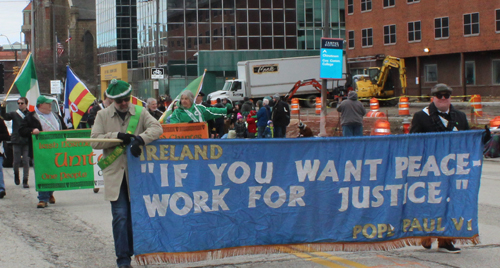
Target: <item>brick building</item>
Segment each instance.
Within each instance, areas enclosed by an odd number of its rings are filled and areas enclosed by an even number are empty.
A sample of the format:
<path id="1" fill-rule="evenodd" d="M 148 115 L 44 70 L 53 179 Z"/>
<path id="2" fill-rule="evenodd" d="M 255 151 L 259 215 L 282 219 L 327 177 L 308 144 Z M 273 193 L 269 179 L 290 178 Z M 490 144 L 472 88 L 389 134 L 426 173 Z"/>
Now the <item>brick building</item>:
<path id="1" fill-rule="evenodd" d="M 431 87 L 437 83 L 445 83 L 453 87 L 456 95 L 480 94 L 484 96 L 500 96 L 500 26 L 500 1 L 439 0 L 431 1 L 409 0 L 385 0 L 381 1 L 363 0 L 346 0 L 346 33 L 348 64 L 354 74 L 361 73 L 365 67 L 381 66 L 381 60 L 387 55 L 404 58 L 406 63 L 408 87 L 408 95 L 428 95 Z"/>
<path id="2" fill-rule="evenodd" d="M 95 17 L 95 2 L 83 0 L 34 0 L 23 11 L 23 24 L 21 29 L 25 36 L 25 43 L 29 45 L 31 51 L 34 51 L 35 61 L 41 92 L 46 93 L 50 92 L 50 85 L 49 80 L 55 79 L 64 80 L 66 75 L 66 64 L 70 64 L 75 72 L 86 84 L 94 94 L 97 89 L 96 45 L 95 38 L 96 34 Z M 57 39 L 61 44 L 64 50 L 60 57 L 55 58 Z M 34 50 L 32 50 L 31 33 L 32 29 L 34 32 L 34 37 L 33 42 Z M 54 62 L 56 66 L 54 75 Z M 33 13 L 34 15 L 34 20 L 31 19 Z M 67 40 L 71 35 L 71 41 Z"/>

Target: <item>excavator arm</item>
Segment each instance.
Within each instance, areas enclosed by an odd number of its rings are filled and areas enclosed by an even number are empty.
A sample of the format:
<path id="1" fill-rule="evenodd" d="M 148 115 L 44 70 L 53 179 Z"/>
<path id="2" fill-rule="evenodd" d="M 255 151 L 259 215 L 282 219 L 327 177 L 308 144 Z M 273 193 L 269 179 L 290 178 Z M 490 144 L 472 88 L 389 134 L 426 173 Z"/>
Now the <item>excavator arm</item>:
<path id="1" fill-rule="evenodd" d="M 305 86 L 311 85 L 319 92 L 321 92 L 322 87 L 320 83 L 315 79 L 307 79 L 305 80 L 301 80 L 297 81 L 290 91 L 285 96 L 285 98 L 287 101 L 291 100 L 296 92 L 300 87 Z"/>
<path id="2" fill-rule="evenodd" d="M 402 95 L 406 94 L 407 81 L 406 80 L 406 70 L 404 60 L 396 57 L 388 56 L 384 59 L 382 66 L 380 70 L 379 77 L 377 82 L 377 86 L 381 89 L 384 89 L 386 84 L 390 68 L 397 68 L 399 72 L 399 76 L 402 89 Z"/>

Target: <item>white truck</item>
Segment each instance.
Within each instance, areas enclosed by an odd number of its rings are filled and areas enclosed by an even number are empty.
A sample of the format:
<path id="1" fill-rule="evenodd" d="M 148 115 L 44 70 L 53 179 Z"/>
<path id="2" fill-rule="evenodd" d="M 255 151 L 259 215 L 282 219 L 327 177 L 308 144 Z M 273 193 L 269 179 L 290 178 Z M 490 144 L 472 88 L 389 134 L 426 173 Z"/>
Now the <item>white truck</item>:
<path id="1" fill-rule="evenodd" d="M 290 91 L 299 80 L 315 79 L 319 81 L 320 69 L 320 56 L 310 56 L 308 57 L 298 57 L 258 60 L 240 61 L 237 65 L 238 79 L 230 80 L 226 80 L 223 89 L 208 94 L 208 99 L 212 100 L 228 98 L 233 101 L 240 101 L 245 97 L 261 99 L 267 96 L 272 96 L 277 93 L 283 97 Z M 298 98 L 306 99 L 303 103 L 306 106 L 313 107 L 316 97 L 321 95 L 311 84 L 300 88 L 295 95 Z"/>

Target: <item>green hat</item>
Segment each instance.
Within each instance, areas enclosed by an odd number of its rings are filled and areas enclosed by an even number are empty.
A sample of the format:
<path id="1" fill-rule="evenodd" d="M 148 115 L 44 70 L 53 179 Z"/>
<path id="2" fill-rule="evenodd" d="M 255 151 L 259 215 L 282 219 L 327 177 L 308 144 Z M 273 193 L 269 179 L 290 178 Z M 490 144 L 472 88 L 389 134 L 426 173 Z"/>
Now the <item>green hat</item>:
<path id="1" fill-rule="evenodd" d="M 125 97 L 130 95 L 131 93 L 131 86 L 130 84 L 122 80 L 112 79 L 106 91 L 106 94 L 108 98 L 115 99 Z"/>
<path id="2" fill-rule="evenodd" d="M 52 102 L 53 101 L 47 98 L 43 95 L 40 95 L 37 99 L 36 105 L 38 106 L 39 105 L 44 103 L 48 103 L 51 104 Z"/>

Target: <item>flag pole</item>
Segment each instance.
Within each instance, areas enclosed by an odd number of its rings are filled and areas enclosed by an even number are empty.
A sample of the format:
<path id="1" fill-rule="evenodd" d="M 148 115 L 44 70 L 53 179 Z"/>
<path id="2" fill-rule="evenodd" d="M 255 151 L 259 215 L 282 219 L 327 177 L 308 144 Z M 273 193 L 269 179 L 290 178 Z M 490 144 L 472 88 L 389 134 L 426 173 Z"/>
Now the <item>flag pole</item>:
<path id="1" fill-rule="evenodd" d="M 19 69 L 17 74 L 6 95 L 4 99 L 5 102 L 7 99 L 18 77 L 22 72 L 23 71 L 25 66 L 27 62 L 31 56 L 31 52 L 30 52 L 25 59 L 25 60 L 22 65 L 20 69 Z"/>

